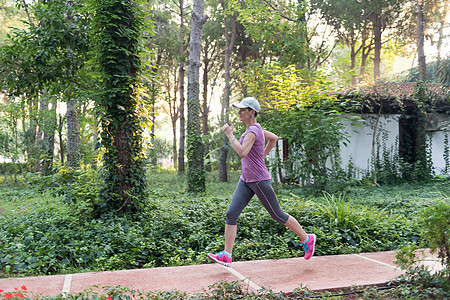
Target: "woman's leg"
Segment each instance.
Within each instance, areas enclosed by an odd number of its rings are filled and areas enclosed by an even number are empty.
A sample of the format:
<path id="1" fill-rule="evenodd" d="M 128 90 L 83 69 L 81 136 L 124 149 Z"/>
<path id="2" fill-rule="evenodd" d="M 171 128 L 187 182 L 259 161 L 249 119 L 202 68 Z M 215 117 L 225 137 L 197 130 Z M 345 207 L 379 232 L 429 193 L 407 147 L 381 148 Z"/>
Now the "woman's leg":
<path id="1" fill-rule="evenodd" d="M 281 209 L 277 198 L 275 193 L 272 188 L 270 180 L 268 180 L 249 184 L 249 186 L 257 195 L 259 199 L 266 209 L 270 214 L 272 218 L 284 224 L 296 234 L 298 235 L 302 242 L 302 245 L 305 251 L 305 255 L 304 258 L 308 260 L 313 256 L 315 250 L 316 236 L 313 234 L 307 234 L 303 229 L 295 218 L 287 214 Z"/>
<path id="2" fill-rule="evenodd" d="M 280 207 L 279 202 L 269 180 L 258 182 L 250 184 L 249 185 L 255 192 L 261 202 L 273 219 L 278 221 L 284 224 L 298 236 L 302 240 L 300 241 L 305 241 L 308 237 L 307 233 L 303 229 L 295 218 L 285 213 Z"/>
<path id="3" fill-rule="evenodd" d="M 242 211 L 247 205 L 255 193 L 241 180 L 239 180 L 229 206 L 226 214 L 225 237 L 225 250 L 231 254 L 237 232 L 237 220 Z"/>
<path id="4" fill-rule="evenodd" d="M 296 234 L 298 235 L 302 242 L 306 240 L 308 236 L 301 226 L 295 218 L 289 215 L 288 221 L 285 223 L 285 227 L 286 226 Z"/>
<path id="5" fill-rule="evenodd" d="M 227 211 L 224 237 L 225 239 L 225 245 L 224 250 L 216 254 L 208 253 L 207 257 L 213 261 L 228 267 L 232 266 L 231 265 L 232 259 L 231 257 L 234 243 L 237 231 L 237 220 L 242 211 L 249 202 L 255 193 L 247 185 L 247 184 L 240 180 L 237 186 Z"/>
<path id="6" fill-rule="evenodd" d="M 230 225 L 226 224 L 225 227 L 225 245 L 224 250 L 231 254 L 233 249 L 235 239 L 237 232 L 237 225 Z"/>

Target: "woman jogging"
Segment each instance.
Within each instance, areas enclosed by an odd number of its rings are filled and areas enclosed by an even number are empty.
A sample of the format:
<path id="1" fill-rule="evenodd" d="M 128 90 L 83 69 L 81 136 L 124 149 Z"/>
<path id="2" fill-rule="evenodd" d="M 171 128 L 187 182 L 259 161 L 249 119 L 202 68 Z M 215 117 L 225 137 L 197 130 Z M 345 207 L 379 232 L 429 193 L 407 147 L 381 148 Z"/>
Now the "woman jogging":
<path id="1" fill-rule="evenodd" d="M 234 126 L 226 124 L 222 127 L 222 130 L 229 140 L 233 148 L 241 158 L 242 174 L 232 198 L 226 214 L 225 237 L 225 245 L 224 250 L 216 254 L 208 253 L 207 257 L 213 261 L 228 267 L 231 267 L 232 257 L 232 252 L 237 230 L 237 220 L 242 211 L 247 205 L 255 194 L 274 220 L 281 222 L 294 232 L 301 239 L 305 252 L 304 258 L 309 259 L 313 256 L 316 240 L 316 235 L 306 233 L 295 218 L 287 214 L 281 209 L 277 198 L 271 184 L 270 175 L 264 161 L 264 158 L 274 146 L 278 139 L 276 135 L 268 131 L 263 130 L 256 120 L 257 115 L 260 110 L 260 106 L 257 100 L 251 96 L 243 99 L 239 104 L 233 104 L 233 107 L 240 108 L 239 112 L 240 120 L 246 124 L 246 130 L 238 142 L 233 134 Z M 267 145 L 264 144 L 267 139 Z"/>

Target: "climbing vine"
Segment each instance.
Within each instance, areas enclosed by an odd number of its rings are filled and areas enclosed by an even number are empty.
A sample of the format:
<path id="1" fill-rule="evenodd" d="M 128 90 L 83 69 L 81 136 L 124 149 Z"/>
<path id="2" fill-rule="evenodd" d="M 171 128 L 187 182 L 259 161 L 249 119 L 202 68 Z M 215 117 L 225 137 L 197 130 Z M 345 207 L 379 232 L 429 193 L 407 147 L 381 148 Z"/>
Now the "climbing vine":
<path id="1" fill-rule="evenodd" d="M 450 172 L 450 154 L 449 139 L 447 131 L 444 136 L 444 155 L 443 155 L 445 163 L 445 168 L 443 172 L 448 175 Z"/>
<path id="2" fill-rule="evenodd" d="M 144 22 L 139 3 L 133 0 L 93 0 L 92 4 L 95 12 L 92 24 L 93 30 L 92 41 L 99 68 L 102 90 L 96 101 L 97 109 L 100 122 L 100 143 L 104 152 L 102 172 L 105 184 L 98 205 L 98 213 L 119 211 L 126 212 L 135 212 L 141 209 L 146 200 L 146 187 L 143 145 L 143 130 L 140 123 L 138 90 L 139 84 L 139 76 L 143 69 L 140 54 L 142 50 Z"/>
<path id="3" fill-rule="evenodd" d="M 199 73 L 201 50 L 201 41 L 203 25 L 207 18 L 204 14 L 204 0 L 195 0 L 191 16 L 191 24 L 189 60 L 188 85 L 188 99 L 187 103 L 188 111 L 187 138 L 188 178 L 187 176 L 188 191 L 196 193 L 205 192 L 205 187 L 204 154 L 204 146 L 201 135 L 199 114 L 200 110 L 199 91 Z"/>
<path id="4" fill-rule="evenodd" d="M 435 106 L 433 102 L 433 98 L 434 94 L 427 90 L 427 86 L 422 82 L 418 82 L 415 87 L 415 92 L 414 96 L 411 100 L 411 106 L 402 108 L 402 114 L 400 119 L 400 123 L 405 132 L 401 138 L 403 138 L 403 146 L 400 150 L 400 155 L 403 160 L 405 166 L 402 171 L 404 179 L 410 181 L 427 181 L 432 178 L 433 168 L 429 138 L 427 130 L 427 117 L 435 113 Z"/>

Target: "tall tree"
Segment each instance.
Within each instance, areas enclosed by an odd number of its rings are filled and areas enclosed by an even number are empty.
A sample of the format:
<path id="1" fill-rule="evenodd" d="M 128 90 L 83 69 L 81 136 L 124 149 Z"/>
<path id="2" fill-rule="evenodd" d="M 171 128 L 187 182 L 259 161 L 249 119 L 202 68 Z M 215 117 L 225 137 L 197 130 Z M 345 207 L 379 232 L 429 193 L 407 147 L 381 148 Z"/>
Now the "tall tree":
<path id="1" fill-rule="evenodd" d="M 139 78 L 143 68 L 140 56 L 140 51 L 143 41 L 143 34 L 144 18 L 139 13 L 141 7 L 133 0 L 97 0 L 93 3 L 94 9 L 93 25 L 95 49 L 101 73 L 103 88 L 101 97 L 96 100 L 101 120 L 101 143 L 104 148 L 103 167 L 105 186 L 100 199 L 98 213 L 122 211 L 123 212 L 135 212 L 141 210 L 146 200 L 146 181 L 145 177 L 142 129 L 137 109 L 139 104 L 137 89 L 139 85 Z"/>
<path id="2" fill-rule="evenodd" d="M 409 0 L 364 0 L 363 3 L 364 8 L 363 11 L 364 15 L 370 19 L 372 23 L 372 29 L 374 45 L 374 72 L 373 72 L 375 81 L 379 79 L 381 75 L 381 66 L 382 36 L 386 28 L 395 28 L 396 23 L 399 21 L 404 10 L 403 5 Z"/>
<path id="3" fill-rule="evenodd" d="M 185 155 L 185 99 L 185 86 L 184 82 L 185 78 L 185 64 L 186 50 L 186 46 L 184 42 L 185 29 L 184 20 L 185 15 L 184 10 L 184 0 L 179 0 L 180 16 L 180 36 L 181 44 L 179 50 L 180 65 L 179 66 L 179 95 L 180 103 L 179 108 L 180 130 L 179 144 L 178 163 L 178 174 L 184 174 L 185 170 L 185 163 L 184 159 Z"/>
<path id="4" fill-rule="evenodd" d="M 204 14 L 204 0 L 195 0 L 191 15 L 190 30 L 191 28 L 189 47 L 188 90 L 187 104 L 188 110 L 187 139 L 188 177 L 187 175 L 188 190 L 192 192 L 201 192 L 205 191 L 205 182 L 206 178 L 204 168 L 204 151 L 200 126 L 200 120 L 199 116 L 200 108 L 200 99 L 199 90 L 200 86 L 199 77 L 199 69 L 201 65 L 200 58 L 201 54 L 202 36 L 203 25 L 207 18 Z"/>
<path id="5" fill-rule="evenodd" d="M 236 36 L 236 17 L 234 13 L 226 13 L 224 17 L 225 52 L 224 65 L 224 71 L 225 69 L 224 77 L 225 83 L 222 102 L 222 108 L 224 112 L 224 118 L 223 123 L 229 123 L 229 107 L 231 87 L 230 83 L 231 79 L 230 72 L 231 56 Z M 220 165 L 219 174 L 221 182 L 228 182 L 227 165 L 227 161 L 229 144 L 228 139 L 225 135 L 223 141 L 220 159 Z M 228 3 L 224 2 L 227 0 L 221 0 L 221 4 L 225 12 L 229 11 L 228 10 Z"/>
<path id="6" fill-rule="evenodd" d="M 426 58 L 424 49 L 425 33 L 425 24 L 424 13 L 423 0 L 417 0 L 417 10 L 416 14 L 417 22 L 416 21 L 417 27 L 417 51 L 418 55 L 419 75 L 419 81 L 426 81 Z"/>
<path id="7" fill-rule="evenodd" d="M 220 87 L 218 83 L 222 75 L 223 65 L 223 57 L 224 41 L 222 23 L 223 12 L 219 5 L 210 5 L 208 12 L 209 18 L 205 23 L 203 29 L 203 45 L 202 50 L 203 76 L 202 80 L 203 84 L 203 99 L 201 109 L 202 129 L 204 137 L 211 137 L 210 132 L 210 121 L 211 103 L 215 89 Z M 213 139 L 205 138 L 204 141 L 205 157 L 210 156 L 211 146 L 215 142 Z M 205 169 L 210 170 L 211 166 L 209 160 L 205 160 Z"/>
<path id="8" fill-rule="evenodd" d="M 164 94 L 165 101 L 168 106 L 167 110 L 165 109 L 166 114 L 168 114 L 170 118 L 172 126 L 172 154 L 175 166 L 177 166 L 177 161 L 177 122 L 179 119 L 180 108 L 177 99 L 178 90 L 179 84 L 178 86 L 179 65 L 177 61 L 173 55 L 170 59 L 165 58 L 165 68 L 161 71 L 162 77 L 161 81 L 162 81 L 165 88 L 165 96 Z"/>
<path id="9" fill-rule="evenodd" d="M 350 49 L 350 70 L 352 73 L 356 73 L 356 67 L 357 55 L 361 54 L 365 57 L 360 61 L 364 64 L 361 64 L 360 70 L 364 70 L 366 59 L 371 49 L 371 44 L 368 33 L 370 20 L 368 20 L 364 14 L 362 2 L 343 0 L 339 1 L 333 0 L 311 0 L 311 12 L 320 12 L 320 16 L 328 25 L 332 27 L 334 31 L 337 35 L 338 39 L 345 43 Z M 351 73 L 351 85 L 356 87 L 357 81 L 357 77 Z"/>
<path id="10" fill-rule="evenodd" d="M 80 167 L 80 138 L 79 115 L 78 106 L 79 102 L 77 98 L 78 97 L 74 97 L 74 88 L 75 88 L 72 84 L 68 84 L 66 92 L 67 98 L 67 109 L 66 118 L 68 127 L 67 138 L 67 166 L 70 168 L 76 169 Z M 73 78 L 75 69 L 74 71 L 75 66 L 71 64 L 66 66 L 65 71 L 67 78 Z M 68 24 L 72 24 L 74 21 L 74 15 L 72 10 L 69 10 L 66 16 L 67 22 Z M 74 56 L 74 52 L 71 45 L 69 45 L 66 52 L 66 53 L 71 62 Z M 71 8 L 73 4 L 70 0 L 66 0 L 66 7 Z"/>

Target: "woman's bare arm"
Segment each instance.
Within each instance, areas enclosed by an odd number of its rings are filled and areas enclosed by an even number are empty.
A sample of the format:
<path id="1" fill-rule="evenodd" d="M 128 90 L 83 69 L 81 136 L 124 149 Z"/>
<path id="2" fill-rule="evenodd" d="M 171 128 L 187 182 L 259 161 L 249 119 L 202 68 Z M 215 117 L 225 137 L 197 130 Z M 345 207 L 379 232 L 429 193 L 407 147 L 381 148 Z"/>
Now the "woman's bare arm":
<path id="1" fill-rule="evenodd" d="M 266 140 L 268 141 L 265 147 L 264 152 L 264 156 L 267 156 L 273 148 L 278 140 L 278 136 L 269 131 L 265 130 L 263 130 L 265 139 Z"/>
<path id="2" fill-rule="evenodd" d="M 227 123 L 222 128 L 222 130 L 228 138 L 233 148 L 236 152 L 241 158 L 245 158 L 247 156 L 256 140 L 256 135 L 252 132 L 248 133 L 245 137 L 243 141 L 242 146 L 233 134 L 234 127 L 233 123 L 230 127 Z"/>

